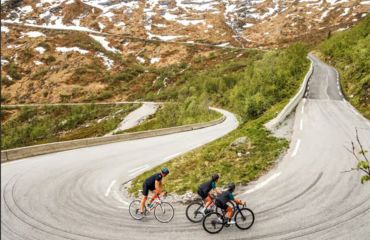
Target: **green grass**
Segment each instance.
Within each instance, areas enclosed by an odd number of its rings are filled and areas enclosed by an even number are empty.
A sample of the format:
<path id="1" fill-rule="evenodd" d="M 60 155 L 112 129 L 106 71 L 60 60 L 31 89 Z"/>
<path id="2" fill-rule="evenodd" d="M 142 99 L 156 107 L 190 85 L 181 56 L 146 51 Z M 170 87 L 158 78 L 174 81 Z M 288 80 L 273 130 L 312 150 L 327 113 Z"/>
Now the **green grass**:
<path id="1" fill-rule="evenodd" d="M 128 130 L 125 132 L 133 132 L 165 128 L 197 123 L 206 122 L 214 120 L 223 116 L 219 113 L 208 109 L 208 105 L 204 102 L 199 102 L 195 100 L 188 99 L 188 101 L 181 103 L 166 103 L 164 106 L 157 110 L 157 112 L 153 118 L 146 121 L 142 124 Z"/>
<path id="2" fill-rule="evenodd" d="M 221 175 L 220 186 L 232 181 L 238 184 L 245 184 L 255 179 L 270 168 L 278 157 L 288 145 L 287 141 L 273 137 L 263 126 L 265 122 L 274 117 L 278 112 L 298 90 L 309 67 L 309 62 L 306 58 L 308 50 L 306 46 L 301 44 L 295 44 L 286 49 L 266 52 L 258 51 L 245 51 L 242 57 L 229 59 L 220 64 L 216 64 L 204 70 L 195 71 L 193 67 L 186 72 L 173 84 L 164 90 L 156 98 L 163 100 L 175 100 L 179 102 L 185 102 L 189 99 L 193 99 L 233 111 L 239 115 L 242 123 L 238 128 L 226 136 L 201 148 L 144 173 L 134 179 L 129 192 L 136 194 L 141 187 L 143 180 L 148 176 L 158 170 L 163 166 L 169 167 L 171 173 L 166 180 L 165 188 L 169 191 L 181 194 L 187 191 L 195 191 L 199 183 L 208 179 L 210 175 L 216 172 Z M 230 145 L 234 140 L 245 135 L 250 141 L 234 150 Z M 212 57 L 215 58 L 223 58 L 223 54 Z M 208 61 L 204 59 L 200 62 Z"/>
<path id="3" fill-rule="evenodd" d="M 39 144 L 84 138 L 89 137 L 101 136 L 116 128 L 125 116 L 136 108 L 141 104 L 130 104 L 118 106 L 112 105 L 95 105 L 94 104 L 81 106 L 56 106 L 34 107 L 24 107 L 11 110 L 12 109 L 1 108 L 1 115 L 2 120 L 1 129 L 1 148 L 2 150 Z M 3 117 L 13 115 L 5 119 Z M 98 121 L 100 119 L 104 120 Z"/>
<path id="4" fill-rule="evenodd" d="M 319 47 L 320 54 L 323 59 L 334 66 L 339 71 L 341 84 L 347 99 L 365 116 L 370 120 L 370 48 L 370 16 L 368 16 L 357 25 L 348 30 L 334 34 L 331 38 L 323 42 Z"/>

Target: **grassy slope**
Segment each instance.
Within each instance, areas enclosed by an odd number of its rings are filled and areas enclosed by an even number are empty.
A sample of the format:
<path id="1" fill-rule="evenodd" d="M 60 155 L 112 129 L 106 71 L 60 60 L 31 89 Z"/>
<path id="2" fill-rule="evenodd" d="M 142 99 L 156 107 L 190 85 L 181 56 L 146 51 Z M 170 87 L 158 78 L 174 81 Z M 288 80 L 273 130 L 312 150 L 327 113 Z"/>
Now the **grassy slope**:
<path id="1" fill-rule="evenodd" d="M 272 137 L 265 129 L 262 124 L 275 116 L 278 111 L 286 104 L 289 98 L 295 94 L 308 68 L 309 64 L 306 58 L 307 48 L 297 43 L 286 50 L 266 52 L 246 52 L 243 57 L 233 59 L 203 71 L 189 73 L 184 75 L 186 80 L 181 79 L 173 86 L 167 89 L 169 96 L 164 92 L 159 98 L 164 99 L 176 99 L 181 102 L 189 98 L 195 98 L 234 111 L 239 115 L 242 122 L 240 127 L 225 137 L 164 164 L 169 167 L 171 173 L 166 182 L 166 190 L 182 193 L 188 190 L 194 191 L 198 184 L 208 178 L 213 173 L 217 172 L 221 174 L 221 184 L 233 181 L 237 183 L 244 184 L 256 178 L 272 166 L 275 160 L 288 145 L 286 141 Z M 152 170 L 146 172 L 134 179 L 130 192 L 135 193 L 140 189 L 143 181 L 147 176 L 159 170 L 160 166 Z M 230 143 L 240 136 L 247 136 L 250 142 L 239 146 L 235 149 L 230 147 Z"/>
<path id="2" fill-rule="evenodd" d="M 136 108 L 141 104 L 129 104 L 120 106 L 110 105 L 104 105 L 66 106 L 28 107 L 10 110 L 4 109 L 1 110 L 2 121 L 1 130 L 1 150 L 12 148 L 27 146 L 58 141 L 63 141 L 103 135 L 116 128 L 125 116 Z M 6 114 L 12 111 L 12 116 Z M 5 116 L 7 120 L 3 121 Z"/>
<path id="3" fill-rule="evenodd" d="M 322 43 L 319 47 L 322 58 L 337 68 L 340 74 L 341 84 L 347 99 L 369 119 L 370 119 L 370 59 L 370 16 L 367 16 L 360 24 L 346 31 L 337 33 L 327 40 Z"/>

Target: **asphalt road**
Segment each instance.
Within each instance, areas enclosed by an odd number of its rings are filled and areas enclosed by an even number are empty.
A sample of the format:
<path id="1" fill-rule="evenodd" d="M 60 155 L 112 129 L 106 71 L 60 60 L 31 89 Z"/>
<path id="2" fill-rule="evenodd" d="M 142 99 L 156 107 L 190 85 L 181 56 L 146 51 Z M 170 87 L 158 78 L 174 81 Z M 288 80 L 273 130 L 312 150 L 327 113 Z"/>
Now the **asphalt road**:
<path id="1" fill-rule="evenodd" d="M 134 127 L 140 124 L 156 112 L 159 106 L 159 104 L 152 102 L 144 102 L 141 107 L 140 107 L 128 114 L 118 126 L 118 127 L 109 133 L 104 136 L 110 136 L 117 132 L 129 129 Z"/>
<path id="2" fill-rule="evenodd" d="M 337 84 L 337 76 L 335 70 L 314 58 L 314 71 L 309 83 L 306 98 L 302 100 L 297 108 L 291 145 L 286 155 L 273 170 L 239 194 L 240 198 L 245 199 L 256 214 L 256 222 L 250 230 L 242 231 L 233 226 L 225 229 L 219 234 L 215 236 L 207 234 L 199 224 L 190 224 L 184 214 L 184 206 L 177 204 L 175 208 L 176 214 L 172 222 L 167 224 L 160 224 L 151 216 L 142 221 L 133 221 L 127 212 L 127 200 L 119 193 L 119 185 L 141 172 L 182 153 L 223 135 L 235 128 L 237 124 L 233 115 L 226 112 L 227 120 L 219 125 L 204 129 L 159 137 L 118 143 L 51 154 L 13 162 L 2 164 L 1 239 L 132 239 L 370 239 L 370 185 L 360 185 L 360 173 L 354 172 L 346 173 L 342 172 L 356 165 L 355 159 L 345 149 L 355 137 L 355 127 L 359 129 L 360 136 L 365 146 L 370 146 L 370 124 L 343 99 Z"/>

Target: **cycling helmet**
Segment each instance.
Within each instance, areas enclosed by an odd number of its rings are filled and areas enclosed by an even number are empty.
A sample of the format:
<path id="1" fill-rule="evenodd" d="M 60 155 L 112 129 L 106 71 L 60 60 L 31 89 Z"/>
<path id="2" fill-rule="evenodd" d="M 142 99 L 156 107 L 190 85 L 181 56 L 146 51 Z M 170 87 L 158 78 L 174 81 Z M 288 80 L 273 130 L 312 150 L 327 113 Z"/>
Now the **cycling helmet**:
<path id="1" fill-rule="evenodd" d="M 214 174 L 213 176 L 212 174 L 212 179 L 213 181 L 217 181 L 219 179 L 219 175 L 218 174 Z"/>
<path id="2" fill-rule="evenodd" d="M 167 167 L 163 167 L 161 170 L 162 173 L 166 175 L 170 172 L 169 171 Z"/>
<path id="3" fill-rule="evenodd" d="M 228 190 L 232 192 L 234 192 L 235 188 L 235 184 L 234 183 L 230 183 L 228 186 Z"/>

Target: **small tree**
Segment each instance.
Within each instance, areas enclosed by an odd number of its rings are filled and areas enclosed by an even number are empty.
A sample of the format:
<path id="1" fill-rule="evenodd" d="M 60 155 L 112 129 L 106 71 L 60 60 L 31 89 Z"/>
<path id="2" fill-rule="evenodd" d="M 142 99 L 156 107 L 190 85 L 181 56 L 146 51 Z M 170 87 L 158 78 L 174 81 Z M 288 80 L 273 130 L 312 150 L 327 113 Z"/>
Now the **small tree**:
<path id="1" fill-rule="evenodd" d="M 351 168 L 351 170 L 345 172 L 354 171 L 352 170 L 360 171 L 365 174 L 361 176 L 361 182 L 362 184 L 368 181 L 370 181 L 370 167 L 369 160 L 367 156 L 368 151 L 364 149 L 364 148 L 359 138 L 358 134 L 358 130 L 356 128 L 356 139 L 358 146 L 356 147 L 354 142 L 352 140 L 351 143 L 351 149 L 345 148 L 349 151 L 349 153 L 350 151 L 357 161 L 357 167 L 355 168 Z"/>

